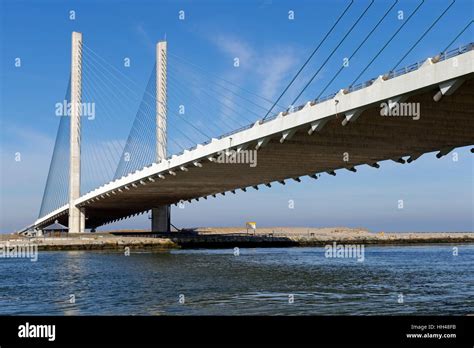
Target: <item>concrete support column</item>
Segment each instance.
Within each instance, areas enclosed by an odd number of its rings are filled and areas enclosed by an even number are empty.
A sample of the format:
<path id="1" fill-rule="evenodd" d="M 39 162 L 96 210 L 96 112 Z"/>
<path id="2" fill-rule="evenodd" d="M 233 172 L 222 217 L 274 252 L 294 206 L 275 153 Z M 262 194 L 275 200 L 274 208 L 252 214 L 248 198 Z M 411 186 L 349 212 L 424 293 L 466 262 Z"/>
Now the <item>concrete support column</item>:
<path id="1" fill-rule="evenodd" d="M 151 228 L 153 232 L 170 232 L 170 206 L 168 205 L 164 205 L 153 208 L 152 209 L 152 224 Z"/>
<path id="2" fill-rule="evenodd" d="M 82 34 L 77 32 L 72 32 L 71 76 L 71 93 L 70 100 L 71 104 L 70 127 L 70 160 L 69 183 L 69 233 L 77 233 L 81 232 L 81 214 L 80 210 L 74 203 L 76 199 L 80 197 L 80 152 L 81 130 L 81 110 L 82 88 Z"/>
<path id="3" fill-rule="evenodd" d="M 156 44 L 156 162 L 158 163 L 166 159 L 167 155 L 167 44 L 165 40 Z M 157 232 L 170 232 L 170 205 L 163 205 L 152 208 L 152 231 Z"/>

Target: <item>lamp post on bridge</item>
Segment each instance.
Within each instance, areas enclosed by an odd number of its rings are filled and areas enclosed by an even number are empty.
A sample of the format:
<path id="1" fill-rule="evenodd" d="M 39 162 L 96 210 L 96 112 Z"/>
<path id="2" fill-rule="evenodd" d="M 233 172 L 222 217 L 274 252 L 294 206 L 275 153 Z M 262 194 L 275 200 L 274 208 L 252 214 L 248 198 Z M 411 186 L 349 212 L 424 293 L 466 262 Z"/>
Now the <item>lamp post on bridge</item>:
<path id="1" fill-rule="evenodd" d="M 156 163 L 166 160 L 167 154 L 167 41 L 162 41 L 157 43 L 156 48 Z M 170 205 L 160 205 L 152 208 L 152 224 L 151 228 L 153 232 L 170 232 Z"/>

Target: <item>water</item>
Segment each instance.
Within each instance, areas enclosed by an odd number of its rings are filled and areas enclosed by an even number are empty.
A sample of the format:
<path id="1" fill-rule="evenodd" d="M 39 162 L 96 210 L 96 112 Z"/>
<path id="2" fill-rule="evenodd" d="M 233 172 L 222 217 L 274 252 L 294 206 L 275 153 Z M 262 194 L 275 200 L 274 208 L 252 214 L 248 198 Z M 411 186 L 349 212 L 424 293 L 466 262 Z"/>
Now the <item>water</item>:
<path id="1" fill-rule="evenodd" d="M 40 252 L 37 263 L 26 259 L 0 259 L 0 314 L 33 315 L 337 315 L 380 315 L 406 314 L 463 315 L 474 312 L 474 245 L 458 245 L 459 255 L 453 256 L 453 245 L 429 246 L 373 246 L 365 248 L 365 262 L 359 262 L 354 259 L 330 259 L 324 257 L 324 248 L 240 249 L 240 255 L 235 257 L 232 250 L 177 250 L 166 252 L 134 252 L 129 256 L 116 252 L 73 251 L 55 252 Z M 75 296 L 76 304 L 69 303 L 71 294 Z M 184 305 L 178 302 L 180 294 L 184 295 Z M 294 297 L 294 303 L 288 303 L 291 293 Z M 403 294 L 403 303 L 399 303 L 399 294 Z"/>

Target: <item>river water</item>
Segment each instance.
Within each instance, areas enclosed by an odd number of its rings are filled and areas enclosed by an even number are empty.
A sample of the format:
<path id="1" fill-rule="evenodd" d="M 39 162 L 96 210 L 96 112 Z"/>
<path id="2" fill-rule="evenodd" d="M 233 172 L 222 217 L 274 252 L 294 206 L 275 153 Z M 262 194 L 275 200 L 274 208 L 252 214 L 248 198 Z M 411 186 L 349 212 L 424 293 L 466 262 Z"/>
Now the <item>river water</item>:
<path id="1" fill-rule="evenodd" d="M 325 249 L 321 247 L 307 248 L 272 248 L 240 249 L 238 254 L 233 250 L 177 250 L 161 252 L 131 252 L 130 257 L 121 252 L 75 251 L 39 252 L 38 260 L 6 258 L 0 259 L 0 314 L 33 315 L 390 315 L 398 314 L 433 315 L 462 315 L 474 313 L 474 245 L 445 245 L 419 246 L 365 246 L 363 262 L 353 258 L 325 258 Z M 457 246 L 457 256 L 452 254 Z"/>

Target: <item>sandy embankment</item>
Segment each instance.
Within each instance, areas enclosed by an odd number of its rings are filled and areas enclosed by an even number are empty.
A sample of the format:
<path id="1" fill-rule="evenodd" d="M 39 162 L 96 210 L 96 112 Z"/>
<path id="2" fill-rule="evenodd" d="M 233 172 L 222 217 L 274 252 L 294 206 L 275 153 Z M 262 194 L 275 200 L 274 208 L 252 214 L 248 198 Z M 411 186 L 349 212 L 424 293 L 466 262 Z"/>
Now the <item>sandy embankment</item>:
<path id="1" fill-rule="evenodd" d="M 271 227 L 267 228 L 257 228 L 255 236 L 272 236 L 278 238 L 286 238 L 296 242 L 301 245 L 320 245 L 332 242 L 351 243 L 380 244 L 409 244 L 432 243 L 474 243 L 474 232 L 426 232 L 404 233 L 371 232 L 366 229 L 360 228 L 334 227 L 328 228 L 282 227 Z M 201 234 L 209 235 L 218 234 L 247 234 L 247 230 L 240 228 L 203 228 L 199 230 Z M 253 231 L 249 230 L 249 235 L 254 235 Z"/>

